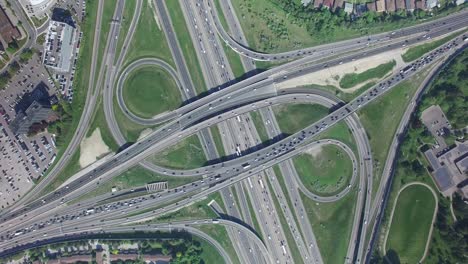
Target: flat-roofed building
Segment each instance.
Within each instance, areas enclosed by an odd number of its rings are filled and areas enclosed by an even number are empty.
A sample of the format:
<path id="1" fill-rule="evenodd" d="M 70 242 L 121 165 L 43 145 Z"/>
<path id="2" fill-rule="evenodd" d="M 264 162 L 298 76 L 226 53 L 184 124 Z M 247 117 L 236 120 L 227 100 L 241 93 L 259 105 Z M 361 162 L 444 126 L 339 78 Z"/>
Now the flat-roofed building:
<path id="1" fill-rule="evenodd" d="M 73 57 L 73 52 L 75 40 L 75 28 L 71 26 L 66 23 L 51 20 L 49 26 L 47 33 L 44 47 L 43 60 L 44 65 L 53 69 L 58 72 L 69 72 Z"/>
<path id="2" fill-rule="evenodd" d="M 47 120 L 49 115 L 52 111 L 50 105 L 44 104 L 37 101 L 33 101 L 33 103 L 24 111 L 18 112 L 14 120 L 11 122 L 10 127 L 11 131 L 15 134 L 26 134 L 29 132 L 30 128 L 33 124 L 43 122 L 41 121 Z"/>
<path id="3" fill-rule="evenodd" d="M 468 142 L 464 142 L 462 143 L 456 143 L 456 146 L 437 157 L 433 149 L 428 149 L 424 154 L 432 169 L 432 175 L 440 192 L 447 196 L 449 196 L 460 188 L 466 197 L 466 190 L 465 186 L 458 186 L 467 180 L 468 166 Z"/>
<path id="4" fill-rule="evenodd" d="M 344 7 L 344 13 L 345 11 L 348 15 L 349 14 L 353 13 L 354 9 L 354 5 L 353 4 L 349 2 L 345 2 Z"/>
<path id="5" fill-rule="evenodd" d="M 448 146 L 447 145 L 444 138 L 446 136 L 450 133 L 451 126 L 447 118 L 442 110 L 439 105 L 432 105 L 423 111 L 421 115 L 421 119 L 423 123 L 427 128 L 436 140 L 437 141 L 436 150 L 437 148 L 439 153 L 445 151 Z"/>

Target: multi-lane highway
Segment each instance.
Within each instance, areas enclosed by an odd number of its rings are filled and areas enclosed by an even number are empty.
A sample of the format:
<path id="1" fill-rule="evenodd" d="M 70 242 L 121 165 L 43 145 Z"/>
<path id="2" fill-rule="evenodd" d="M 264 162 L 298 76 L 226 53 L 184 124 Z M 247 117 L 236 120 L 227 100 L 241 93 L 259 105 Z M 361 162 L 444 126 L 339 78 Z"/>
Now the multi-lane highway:
<path id="1" fill-rule="evenodd" d="M 245 171 L 245 165 L 238 166 L 241 161 L 243 165 L 250 159 L 252 168 L 248 170 L 262 169 L 262 164 L 266 165 L 266 162 L 252 161 L 252 157 L 262 157 L 273 164 L 278 161 L 282 161 L 301 150 L 300 148 L 294 148 L 294 150 L 288 150 L 287 146 L 296 146 L 309 135 L 319 134 L 328 127 L 347 116 L 352 112 L 371 101 L 378 96 L 392 87 L 403 79 L 411 75 L 420 67 L 422 62 L 419 62 L 419 66 L 414 65 L 414 70 L 406 74 L 406 76 L 401 73 L 397 74 L 401 77 L 397 78 L 393 77 L 372 88 L 362 95 L 348 104 L 340 108 L 327 117 L 308 127 L 297 134 L 280 141 L 259 151 L 261 153 L 255 153 L 247 155 L 233 161 L 227 162 L 217 168 L 225 172 L 221 174 L 229 177 L 239 174 L 237 170 L 241 171 Z M 251 107 L 246 106 L 238 108 L 240 110 L 229 113 L 228 118 L 231 118 L 243 112 L 248 112 Z M 216 120 L 217 116 L 213 118 L 206 120 L 197 125 L 205 126 Z M 273 152 L 273 146 L 278 150 L 274 158 L 269 158 Z M 198 130 L 195 126 L 188 129 L 192 134 Z M 49 197 L 50 201 L 46 201 L 41 203 L 48 203 L 56 199 L 54 194 L 53 197 Z M 273 103 L 272 98 L 266 105 Z M 217 181 L 216 177 L 212 177 L 212 180 Z M 438 54 L 432 54 L 437 58 Z M 442 55 L 444 52 L 437 52 Z M 98 172 L 98 171 L 89 173 L 92 174 Z M 68 191 L 64 190 L 63 195 Z M 281 98 L 284 96 L 279 96 L 276 98 Z M 227 173 L 232 170 L 232 174 Z M 287 101 L 292 100 L 289 97 Z M 236 165 L 230 165 L 236 163 Z"/>
<path id="2" fill-rule="evenodd" d="M 228 227 L 231 238 L 240 237 L 235 242 L 241 260 L 258 263 L 292 263 L 290 245 L 286 243 L 285 232 L 291 232 L 304 262 L 322 263 L 321 255 L 303 205 L 296 189 L 300 189 L 312 199 L 322 202 L 336 201 L 349 193 L 349 187 L 334 197 L 321 197 L 307 191 L 300 181 L 290 159 L 311 147 L 328 144 L 334 144 L 343 148 L 353 161 L 354 170 L 350 183 L 352 187 L 359 176 L 359 191 L 347 255 L 347 262 L 361 262 L 367 229 L 366 224 L 375 212 L 375 204 L 371 207 L 370 191 L 372 187 L 372 161 L 368 140 L 355 112 L 428 65 L 454 51 L 464 41 L 459 38 L 372 87 L 348 103 L 340 102 L 321 91 L 295 89 L 277 90 L 274 85 L 298 76 L 390 50 L 425 41 L 420 33 L 433 38 L 467 26 L 467 18 L 461 13 L 423 25 L 366 38 L 363 44 L 360 39 L 280 54 L 261 54 L 247 50 L 238 22 L 233 15 L 227 15 L 235 40 L 224 32 L 214 11 L 202 1 L 191 3 L 180 1 L 192 37 L 200 36 L 197 54 L 201 59 L 204 76 L 210 87 L 222 87 L 226 83 L 232 84 L 217 92 L 194 101 L 195 91 L 163 1 L 155 0 L 155 10 L 171 45 L 171 52 L 176 61 L 177 71 L 161 61 L 144 58 L 129 65 L 117 79 L 127 48 L 139 17 L 141 4 L 139 0 L 125 43 L 115 65 L 114 60 L 120 26 L 118 22 L 112 24 L 97 81 L 97 88 L 90 90 L 85 113 L 92 113 L 100 85 L 104 83 L 105 111 L 112 133 L 118 137 L 120 132 L 113 117 L 112 102 L 113 90 L 130 71 L 142 65 L 155 64 L 166 69 L 178 83 L 183 97 L 188 103 L 177 110 L 163 114 L 152 120 L 145 120 L 132 115 L 125 106 L 121 93 L 117 90 L 119 105 L 136 123 L 154 124 L 163 120 L 167 123 L 150 134 L 66 185 L 33 201 L 25 199 L 12 209 L 4 212 L 0 220 L 0 244 L 3 250 L 20 249 L 32 241 L 40 241 L 46 238 L 63 236 L 65 229 L 70 236 L 88 233 L 131 231 L 125 224 L 138 223 L 197 201 L 216 191 L 222 190 L 223 199 L 231 205 L 232 197 L 226 187 L 235 186 L 234 190 L 246 190 L 254 208 L 261 218 L 260 229 L 264 242 L 247 230 L 237 233 L 240 227 Z M 218 124 L 223 134 L 223 143 L 227 153 L 236 153 L 230 145 L 241 144 L 242 154 L 233 159 L 194 170 L 177 171 L 146 164 L 148 168 L 166 174 L 177 176 L 194 176 L 205 175 L 203 179 L 156 194 L 150 194 L 117 202 L 105 199 L 114 196 L 106 194 L 75 204 L 67 204 L 136 164 L 143 162 L 148 155 L 162 150 L 193 134 L 199 135 L 208 159 L 217 159 L 218 154 L 212 143 L 208 127 Z M 264 119 L 273 121 L 267 132 L 271 138 L 281 134 L 270 106 L 291 103 L 319 103 L 333 108 L 330 114 L 293 135 L 279 139 L 268 146 L 258 146 L 258 135 L 248 113 L 259 109 Z M 242 60 L 246 70 L 254 71 L 252 60 L 277 60 L 303 57 L 233 84 L 233 76 L 212 26 L 224 42 L 244 55 Z M 314 140 L 317 136 L 340 121 L 345 121 L 353 132 L 358 150 L 357 155 L 341 142 L 330 139 Z M 294 208 L 288 208 L 285 196 L 269 168 L 278 163 L 286 182 L 289 198 L 299 201 Z M 241 197 L 240 204 L 227 207 L 228 213 L 253 225 L 246 208 L 246 197 Z M 279 219 L 273 208 L 272 194 L 279 200 L 283 213 L 290 223 L 285 227 L 278 224 Z M 90 121 L 83 116 L 75 141 L 80 142 Z M 118 1 L 114 15 L 115 21 L 120 21 L 124 1 Z M 266 254 L 261 258 L 247 252 L 252 246 Z M 210 242 L 218 249 L 228 264 L 232 261 L 215 242 Z M 273 190 L 262 185 L 265 171 Z M 177 227 L 186 228 L 199 223 L 177 223 Z M 148 231 L 161 226 L 132 226 Z M 201 55 L 200 44 L 210 51 L 208 56 Z M 91 69 L 90 87 L 94 87 L 94 67 Z M 96 24 L 95 44 L 99 36 L 100 23 Z M 223 10 L 232 11 L 229 3 L 222 3 Z M 72 153 L 77 145 L 72 143 L 66 153 Z M 254 183 L 248 187 L 245 180 L 250 177 Z M 205 224 L 219 224 L 223 219 Z M 242 43 L 242 48 L 236 47 L 236 43 Z M 175 200 L 179 202 L 164 205 Z M 293 215 L 299 220 L 296 224 Z"/>

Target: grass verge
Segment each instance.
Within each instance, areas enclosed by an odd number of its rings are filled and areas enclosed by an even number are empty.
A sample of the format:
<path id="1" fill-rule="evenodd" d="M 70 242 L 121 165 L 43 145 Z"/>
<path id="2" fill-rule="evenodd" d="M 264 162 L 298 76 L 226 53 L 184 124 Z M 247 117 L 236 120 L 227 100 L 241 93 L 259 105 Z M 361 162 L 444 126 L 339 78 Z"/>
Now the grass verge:
<path id="1" fill-rule="evenodd" d="M 378 79 L 382 78 L 392 71 L 396 64 L 395 60 L 382 64 L 374 68 L 369 69 L 361 73 L 353 73 L 345 74 L 340 80 L 340 88 L 350 88 L 362 83 L 368 81 L 372 79 Z"/>
<path id="2" fill-rule="evenodd" d="M 317 104 L 291 104 L 289 105 L 285 105 L 273 106 L 273 110 L 277 119 L 279 127 L 284 134 L 290 135 L 295 133 L 299 131 L 305 127 L 317 121 L 321 118 L 327 115 L 329 110 L 325 107 Z"/>
<path id="3" fill-rule="evenodd" d="M 166 37 L 163 31 L 158 26 L 155 19 L 154 7 L 152 6 L 150 1 L 143 1 L 142 6 L 142 11 L 131 42 L 130 42 L 128 51 L 125 60 L 124 65 L 127 65 L 132 62 L 139 59 L 149 57 L 156 57 L 170 64 L 175 68 L 175 64 L 173 61 Z M 168 1 L 172 3 L 176 1 Z"/>
<path id="4" fill-rule="evenodd" d="M 151 156 L 146 159 L 154 163 L 168 168 L 179 169 L 192 169 L 199 168 L 205 165 L 207 161 L 205 156 L 199 139 L 197 135 L 193 135 L 168 148 L 161 152 Z"/>
<path id="5" fill-rule="evenodd" d="M 436 203 L 432 193 L 426 186 L 418 185 L 414 185 L 408 187 L 402 191 L 398 197 L 392 221 L 390 228 L 385 251 L 387 255 L 391 255 L 398 258 L 400 263 L 418 263 L 421 259 L 423 255 L 431 226 Z M 396 254 L 389 254 L 389 251 L 392 251 Z"/>
<path id="6" fill-rule="evenodd" d="M 196 54 L 194 45 L 193 44 L 185 21 L 183 13 L 178 1 L 166 1 L 167 8 L 173 24 L 174 30 L 183 54 L 194 85 L 195 85 L 195 91 L 199 94 L 206 92 L 207 88 L 205 83 L 203 77 L 202 71 Z"/>
<path id="7" fill-rule="evenodd" d="M 301 196 L 310 222 L 314 231 L 317 241 L 324 263 L 344 263 L 346 255 L 350 236 L 353 225 L 354 215 L 354 211 L 356 203 L 357 193 L 356 191 L 352 191 L 339 201 L 331 203 L 318 203 L 311 200 L 301 193 Z"/>
<path id="8" fill-rule="evenodd" d="M 137 1 L 125 1 L 124 6 L 124 8 L 121 22 L 121 26 L 119 36 L 119 38 L 117 42 L 117 45 L 115 57 L 115 61 L 118 61 L 117 60 L 120 55 L 124 41 L 125 40 L 127 36 L 125 35 L 128 33 L 129 29 L 136 7 L 136 5 Z"/>
<path id="9" fill-rule="evenodd" d="M 385 162 L 391 143 L 400 121 L 411 99 L 429 71 L 429 69 L 425 69 L 393 88 L 384 95 L 368 105 L 358 112 L 360 119 L 369 139 L 371 150 L 374 161 L 374 180 L 373 191 L 377 188 Z"/>
<path id="10" fill-rule="evenodd" d="M 239 260 L 238 255 L 235 250 L 229 237 L 225 227 L 218 225 L 204 225 L 199 227 L 200 230 L 208 234 L 209 235 L 219 243 L 226 251 L 234 264 L 240 264 Z"/>
<path id="11" fill-rule="evenodd" d="M 403 61 L 408 62 L 410 62 L 419 58 L 425 54 L 433 50 L 454 38 L 462 33 L 463 32 L 455 32 L 457 33 L 450 34 L 450 35 L 440 39 L 432 41 L 428 43 L 423 44 L 409 48 L 402 56 Z"/>

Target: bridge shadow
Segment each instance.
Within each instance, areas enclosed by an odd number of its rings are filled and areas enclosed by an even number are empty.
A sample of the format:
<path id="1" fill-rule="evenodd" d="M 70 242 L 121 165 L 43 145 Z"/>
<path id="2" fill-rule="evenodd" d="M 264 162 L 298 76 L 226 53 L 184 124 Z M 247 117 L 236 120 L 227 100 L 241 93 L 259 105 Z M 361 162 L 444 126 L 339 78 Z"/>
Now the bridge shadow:
<path id="1" fill-rule="evenodd" d="M 387 263 L 396 264 L 400 264 L 401 262 L 398 254 L 395 250 L 391 249 L 389 249 L 384 257 Z"/>
<path id="2" fill-rule="evenodd" d="M 236 217 L 234 217 L 230 215 L 218 212 L 219 216 L 223 219 L 232 221 L 237 223 L 245 227 L 255 234 L 258 237 L 263 241 L 263 239 L 259 233 L 255 230 L 256 229 L 243 221 L 243 220 Z"/>

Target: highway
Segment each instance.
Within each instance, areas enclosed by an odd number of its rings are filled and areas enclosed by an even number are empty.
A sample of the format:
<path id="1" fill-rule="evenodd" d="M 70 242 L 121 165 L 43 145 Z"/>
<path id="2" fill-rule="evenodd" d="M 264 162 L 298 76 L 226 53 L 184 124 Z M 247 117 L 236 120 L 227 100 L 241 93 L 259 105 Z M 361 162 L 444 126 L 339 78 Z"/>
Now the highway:
<path id="1" fill-rule="evenodd" d="M 186 24 L 195 47 L 198 59 L 201 65 L 203 75 L 209 88 L 216 89 L 229 82 L 233 79 L 229 64 L 226 63 L 227 59 L 220 47 L 220 42 L 206 23 L 204 23 L 200 1 L 179 1 L 180 6 L 186 20 Z M 242 212 L 248 212 L 248 208 L 246 198 L 237 191 L 241 188 L 239 184 L 235 184 L 234 189 L 228 188 L 222 189 L 220 193 L 227 210 L 226 214 L 231 218 L 238 219 L 246 222 L 249 220 L 243 218 Z M 258 249 L 252 246 L 247 239 L 240 234 L 238 234 L 232 229 L 226 229 L 241 262 L 246 263 L 257 263 L 260 261 L 257 257 L 259 254 Z M 240 129 L 236 123 L 228 121 L 220 123 L 218 126 L 220 132 L 223 136 L 222 141 L 227 155 L 234 155 L 235 150 L 234 146 L 242 144 L 233 136 L 227 137 L 227 135 L 233 135 L 233 131 L 239 131 Z M 241 198 L 238 203 L 233 198 L 236 193 Z M 262 230 L 257 230 L 257 232 L 265 234 Z"/>
<path id="2" fill-rule="evenodd" d="M 244 45 L 247 43 L 237 41 L 226 32 L 221 23 L 214 4 L 212 0 L 207 0 L 210 7 L 211 21 L 217 32 L 224 41 L 229 46 L 240 55 L 245 56 L 258 61 L 270 61 L 287 60 L 323 53 L 333 54 L 342 50 L 348 50 L 358 48 L 365 48 L 368 44 L 383 42 L 394 39 L 428 32 L 435 27 L 453 22 L 466 16 L 468 11 L 464 10 L 452 15 L 410 27 L 403 28 L 392 32 L 387 32 L 379 34 L 366 36 L 333 43 L 290 51 L 272 54 L 261 53 L 250 49 Z M 225 18 L 229 20 L 233 19 L 232 15 Z"/>
<path id="3" fill-rule="evenodd" d="M 359 103 L 357 102 L 361 102 L 361 98 L 370 98 L 366 101 L 368 102 L 363 102 L 361 103 L 366 104 L 372 100 L 370 96 L 363 97 L 362 95 L 347 105 L 344 106 L 340 108 L 331 114 L 331 117 L 336 118 L 332 116 L 337 116 L 339 117 L 341 115 L 345 116 L 349 115 L 346 112 L 351 109 L 346 109 L 349 107 L 353 107 L 354 111 L 355 110 L 360 107 L 356 105 Z M 302 132 L 298 133 L 301 135 L 305 132 L 305 135 L 312 134 L 312 133 L 317 134 L 319 134 L 322 129 L 314 127 L 318 124 L 324 124 L 322 120 L 310 126 Z M 399 82 L 394 79 L 391 83 L 392 84 L 388 84 L 389 81 L 383 82 L 381 84 L 377 85 L 381 90 L 385 91 L 389 89 Z M 286 152 L 282 155 L 279 155 L 272 159 L 268 160 L 273 164 L 289 158 L 289 153 L 291 152 Z M 294 135 L 285 139 L 289 139 L 289 143 L 285 142 L 285 140 L 282 140 L 277 143 L 272 145 L 273 146 L 278 147 L 280 143 L 281 144 L 286 143 L 286 145 L 291 144 L 295 145 L 293 142 L 297 140 L 291 141 L 291 137 L 295 136 L 299 136 L 298 135 Z M 255 173 L 254 168 L 262 170 L 264 168 L 257 166 L 252 161 L 252 172 Z M 377 93 L 378 91 L 379 90 L 375 91 L 376 87 L 370 89 L 370 91 L 367 91 L 364 96 L 369 94 L 372 93 Z M 248 112 L 251 107 L 247 106 L 242 107 L 238 109 L 244 111 Z M 253 154 L 247 155 L 233 161 L 242 160 L 242 159 L 247 157 L 251 159 L 254 153 Z M 200 124 L 205 126 L 213 120 L 208 119 Z M 236 112 L 233 112 L 231 117 L 240 114 L 240 112 L 234 113 Z M 190 133 L 194 133 L 197 130 L 192 128 Z M 231 170 L 231 168 L 228 169 L 228 166 L 225 166 L 224 169 Z M 261 150 L 269 149 L 269 147 L 267 147 Z M 373 97 L 375 99 L 377 94 L 371 97 Z M 330 116 L 329 116 L 324 119 L 326 119 L 330 118 Z M 412 76 L 412 73 L 408 74 Z M 337 118 L 335 119 L 340 119 L 341 121 L 341 118 Z M 237 172 L 233 173 L 237 175 Z M 223 175 L 225 174 L 229 174 L 227 173 L 223 173 Z M 290 153 L 297 151 L 295 150 Z M 270 147 L 270 152 L 271 150 L 271 145 Z M 245 161 L 241 161 L 239 162 L 243 162 Z M 299 147 L 298 150 L 300 150 Z M 228 164 L 228 163 L 230 162 L 225 163 Z M 436 55 L 435 53 L 434 56 Z M 342 110 L 339 109 L 344 109 Z"/>
<path id="4" fill-rule="evenodd" d="M 333 115 L 337 117 L 330 123 L 335 123 L 341 119 L 340 115 L 344 117 L 348 115 L 352 111 L 357 109 L 366 104 L 378 96 L 388 88 L 392 87 L 403 79 L 393 77 L 393 79 L 387 81 L 379 84 L 380 90 L 375 87 L 371 88 L 365 93 L 349 103 L 349 104 L 342 107 L 337 110 L 337 114 L 327 116 L 324 120 L 321 120 L 322 124 L 328 124 L 324 121 L 330 119 Z M 211 111 L 208 109 L 201 109 L 187 116 L 183 116 L 178 120 L 173 122 L 167 126 L 156 131 L 154 138 L 155 140 L 161 136 L 167 136 L 168 132 L 172 131 L 171 126 L 175 128 L 174 132 L 187 124 L 193 123 L 192 118 L 196 120 L 196 112 L 204 112 L 205 115 L 211 115 Z M 140 148 L 147 147 L 149 145 L 139 141 L 139 144 L 135 144 L 124 151 L 116 155 L 116 158 L 124 157 L 134 153 L 136 147 Z M 201 124 L 207 123 L 211 124 L 209 119 L 183 131 L 191 133 L 197 130 L 197 126 Z M 115 159 L 105 164 L 104 163 L 98 171 L 103 171 L 110 164 L 115 163 Z M 282 142 L 293 137 L 294 135 L 291 136 L 263 149 L 270 149 L 274 146 L 276 146 Z M 231 112 L 227 113 L 228 117 L 237 115 L 235 110 Z M 242 163 L 248 155 L 235 159 Z M 168 139 L 179 137 L 176 133 L 169 133 L 171 134 Z M 154 139 L 149 135 L 145 140 L 145 142 L 150 142 Z M 109 170 L 118 170 L 122 164 L 113 167 Z M 321 131 L 322 125 L 315 129 L 316 132 Z M 225 114 L 211 119 L 219 119 L 220 116 L 226 118 Z M 158 146 L 161 142 L 156 143 L 158 144 L 154 144 L 150 147 Z M 214 168 L 220 165 L 213 165 L 210 167 Z M 91 175 L 95 174 L 97 171 L 90 172 Z M 246 106 L 238 109 L 240 110 L 246 108 Z M 141 153 L 135 156 L 141 156 Z M 412 75 L 413 71 L 408 74 Z M 67 194 L 69 191 L 64 190 Z M 55 195 L 51 195 L 48 197 L 52 197 Z M 89 177 L 87 174 L 85 178 Z M 163 135 L 159 135 L 160 132 Z M 128 157 L 124 159 L 130 159 Z M 371 96 L 366 96 L 371 94 Z"/>
<path id="5" fill-rule="evenodd" d="M 388 50 L 424 41 L 419 37 L 415 36 L 404 40 L 395 41 L 385 46 L 377 46 L 319 63 L 310 64 L 311 60 L 307 57 L 259 74 L 195 101 L 190 101 L 178 110 L 169 113 L 168 123 L 141 140 L 118 153 L 111 159 L 69 184 L 22 207 L 2 213 L 1 226 L 1 245 L 5 249 L 31 241 L 31 230 L 24 229 L 38 218 L 45 219 L 68 208 L 64 204 L 85 193 L 143 160 L 152 153 L 159 151 L 191 135 L 206 131 L 208 127 L 219 124 L 227 124 L 226 129 L 220 129 L 232 135 L 232 140 L 225 139 L 228 144 L 243 144 L 243 155 L 235 159 L 212 165 L 192 171 L 178 172 L 173 174 L 189 176 L 205 174 L 205 180 L 188 184 L 160 194 L 154 198 L 139 201 L 137 206 L 132 209 L 118 207 L 98 216 L 86 217 L 74 221 L 60 222 L 60 229 L 54 229 L 55 223 L 45 228 L 49 235 L 60 236 L 64 226 L 77 227 L 73 232 L 92 232 L 97 228 L 112 228 L 118 223 L 113 220 L 117 215 L 129 215 L 130 211 L 147 209 L 155 206 L 155 198 L 160 203 L 191 195 L 182 202 L 151 211 L 137 216 L 127 217 L 127 221 L 138 221 L 170 210 L 174 210 L 197 199 L 201 199 L 210 193 L 222 190 L 249 177 L 261 180 L 263 171 L 278 163 L 290 180 L 289 187 L 293 188 L 300 184 L 289 159 L 316 144 L 334 144 L 347 148 L 340 143 L 330 140 L 310 141 L 315 137 L 340 121 L 357 118 L 354 112 L 374 100 L 399 83 L 442 56 L 453 51 L 453 47 L 432 53 L 423 59 L 412 64 L 412 69 L 408 72 L 397 73 L 371 88 L 347 104 L 334 105 L 334 111 L 324 118 L 293 135 L 279 140 L 271 145 L 257 148 L 258 136 L 254 130 L 248 133 L 246 139 L 236 138 L 236 131 L 243 129 L 251 131 L 253 125 L 248 120 L 250 110 L 260 109 L 263 115 L 275 119 L 270 110 L 272 105 L 302 102 L 311 103 L 310 97 L 318 96 L 296 91 L 279 91 L 275 89 L 274 84 L 303 74 L 350 61 L 359 56 L 369 56 Z M 371 178 L 372 164 L 366 164 L 367 171 L 362 169 L 364 162 L 360 161 L 360 186 L 363 187 L 367 178 L 367 190 L 358 196 L 353 230 L 347 257 L 360 263 L 362 254 L 358 252 L 355 257 L 356 247 L 362 247 L 366 232 L 366 227 L 359 233 L 359 226 L 369 219 L 370 199 L 365 198 L 372 185 Z M 116 64 L 112 65 L 115 56 L 116 42 L 120 29 L 119 23 L 112 23 L 105 51 L 105 57 L 100 69 L 97 84 L 102 83 L 103 77 L 106 94 L 112 94 L 114 79 L 121 66 L 128 42 L 124 47 Z M 260 185 L 256 183 L 257 192 L 248 191 L 256 210 L 262 208 L 264 217 L 268 220 L 265 226 L 261 225 L 263 237 L 275 234 L 275 240 L 284 243 L 284 230 L 274 222 L 278 221 L 277 214 L 267 215 L 268 208 L 258 203 L 262 198 L 272 207 L 270 190 L 262 191 Z M 308 257 L 303 248 L 308 247 L 317 262 L 322 262 L 310 225 L 307 219 L 299 223 L 303 232 L 307 234 L 305 240 L 312 243 L 297 242 L 303 259 Z M 440 36 L 451 30 L 467 27 L 463 17 L 456 22 L 434 26 L 429 34 L 433 37 Z M 291 262 L 290 253 L 281 254 L 281 247 L 268 238 L 266 242 L 269 254 L 275 262 Z M 202 135 L 201 140 L 208 157 L 218 157 L 217 152 L 209 142 L 211 137 L 208 131 L 204 140 Z M 212 83 L 231 83 L 232 73 L 227 67 L 227 75 L 211 76 Z M 188 87 L 180 69 L 186 64 L 183 60 L 177 64 L 178 74 L 173 72 L 175 80 L 181 80 L 181 87 Z M 359 149 L 359 160 L 369 150 L 366 136 L 364 141 L 357 142 Z M 123 1 L 119 1 L 113 17 L 119 19 L 122 13 Z M 274 190 L 281 203 L 281 193 L 273 178 L 270 177 Z M 213 64 L 214 56 L 202 63 L 206 68 Z M 160 14 L 165 7 L 163 2 L 155 1 Z M 87 124 L 83 124 L 77 134 L 83 136 L 86 131 Z M 292 218 L 292 211 L 282 207 L 283 212 L 287 217 Z M 85 109 L 93 111 L 96 97 L 89 104 Z M 293 211 L 298 216 L 304 211 L 301 205 Z M 279 133 L 277 124 L 272 127 L 271 133 Z M 299 229 L 292 223 L 288 228 L 293 232 Z M 223 52 L 211 54 L 219 57 L 222 62 Z M 194 92 L 194 89 L 182 89 L 182 93 Z M 15 237 L 14 233 L 23 228 L 22 234 Z M 167 35 L 172 35 L 166 31 L 173 26 L 164 26 Z M 23 223 L 12 225 L 11 222 L 19 220 Z M 245 205 L 241 202 L 241 211 L 245 212 Z M 80 226 L 93 221 L 92 226 Z M 355 122 L 355 130 L 362 130 Z M 236 122 L 237 117 L 247 122 Z M 98 94 L 99 88 L 95 88 L 93 93 Z M 457 44 L 462 43 L 461 38 L 457 38 Z M 237 208 L 232 213 L 240 215 Z M 364 212 L 363 220 L 358 212 Z M 250 259 L 244 251 L 244 259 Z M 303 231 L 305 226 L 309 226 L 309 230 Z M 249 238 L 248 243 L 256 240 Z M 106 66 L 108 74 L 104 74 Z M 346 188 L 342 195 L 346 195 Z M 276 226 L 277 230 L 270 229 Z M 255 262 L 262 261 L 257 258 Z M 169 170 L 165 173 L 173 173 Z M 102 219 L 101 223 L 96 221 Z"/>

